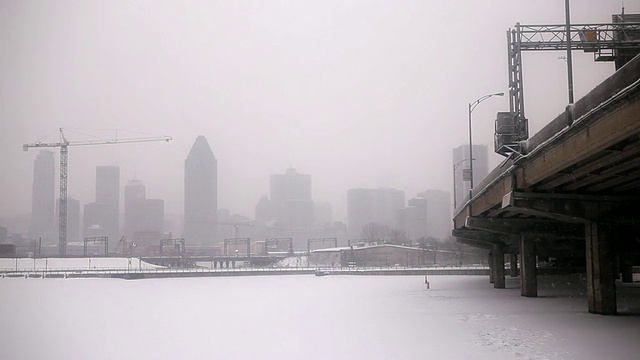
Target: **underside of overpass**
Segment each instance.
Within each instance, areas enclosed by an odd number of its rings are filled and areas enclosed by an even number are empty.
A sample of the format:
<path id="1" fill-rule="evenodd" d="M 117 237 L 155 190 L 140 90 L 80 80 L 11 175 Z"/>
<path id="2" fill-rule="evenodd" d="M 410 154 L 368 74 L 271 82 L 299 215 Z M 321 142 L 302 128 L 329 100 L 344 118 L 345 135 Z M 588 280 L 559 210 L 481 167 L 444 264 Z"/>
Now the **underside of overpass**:
<path id="1" fill-rule="evenodd" d="M 475 187 L 455 211 L 453 236 L 460 242 L 487 249 L 492 267 L 492 281 L 497 288 L 504 288 L 504 254 L 520 255 L 521 292 L 523 296 L 537 296 L 536 273 L 536 260 L 548 257 L 573 260 L 573 264 L 586 268 L 588 307 L 591 313 L 616 314 L 615 280 L 621 273 L 622 281 L 632 282 L 632 264 L 640 265 L 640 106 L 640 57 L 636 57 L 556 118 L 538 133 L 519 145 L 519 149 Z M 513 268 L 515 262 L 512 255 L 510 259 Z"/>

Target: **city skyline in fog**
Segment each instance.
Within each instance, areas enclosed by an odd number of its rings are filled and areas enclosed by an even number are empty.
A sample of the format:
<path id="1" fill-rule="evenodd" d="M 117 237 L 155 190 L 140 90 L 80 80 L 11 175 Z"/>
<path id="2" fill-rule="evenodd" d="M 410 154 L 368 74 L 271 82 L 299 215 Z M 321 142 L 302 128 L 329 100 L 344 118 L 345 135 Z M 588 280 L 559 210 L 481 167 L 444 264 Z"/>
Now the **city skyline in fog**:
<path id="1" fill-rule="evenodd" d="M 252 218 L 260 196 L 269 194 L 269 176 L 293 168 L 313 177 L 313 200 L 332 203 L 334 220 L 345 221 L 348 188 L 394 188 L 404 190 L 408 199 L 429 188 L 452 192 L 452 149 L 468 143 L 467 104 L 488 93 L 508 92 L 505 31 L 516 23 L 563 24 L 565 3 L 551 0 L 527 3 L 502 0 L 479 3 L 474 1 L 390 2 L 374 5 L 358 1 L 309 3 L 215 2 L 133 3 L 5 1 L 0 6 L 0 149 L 3 175 L 0 179 L 0 217 L 31 212 L 33 162 L 39 151 L 22 152 L 22 144 L 39 141 L 57 141 L 57 128 L 68 128 L 68 141 L 102 138 L 118 138 L 165 135 L 173 137 L 172 142 L 73 147 L 69 150 L 69 196 L 87 205 L 95 195 L 95 166 L 119 165 L 121 185 L 132 179 L 143 180 L 149 197 L 165 199 L 165 214 L 183 214 L 184 162 L 197 135 L 205 135 L 218 162 L 218 206 Z M 566 105 L 566 65 L 561 52 L 527 53 L 524 57 L 524 91 L 531 135 L 551 121 Z M 474 144 L 489 145 L 490 169 L 503 159 L 492 152 L 493 120 L 497 111 L 508 111 L 508 96 L 486 100 L 473 113 Z M 574 69 L 576 100 L 613 72 L 613 63 L 594 63 L 592 55 L 574 51 Z M 573 0 L 571 10 L 573 23 L 603 23 L 621 10 L 621 1 Z M 640 12 L 639 4 L 626 4 L 626 12 Z M 57 199 L 59 155 L 55 150 Z"/>

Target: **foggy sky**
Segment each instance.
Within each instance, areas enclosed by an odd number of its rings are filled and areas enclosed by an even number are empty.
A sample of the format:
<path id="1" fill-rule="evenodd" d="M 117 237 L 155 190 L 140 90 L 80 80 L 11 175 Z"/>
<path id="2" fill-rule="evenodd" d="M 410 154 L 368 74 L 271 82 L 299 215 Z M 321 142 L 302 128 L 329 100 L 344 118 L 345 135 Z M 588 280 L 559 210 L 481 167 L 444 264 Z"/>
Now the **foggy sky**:
<path id="1" fill-rule="evenodd" d="M 165 213 L 183 214 L 184 160 L 197 135 L 205 135 L 218 161 L 218 206 L 253 218 L 255 204 L 269 189 L 269 176 L 294 166 L 300 173 L 311 174 L 314 200 L 332 202 L 335 220 L 346 220 L 346 190 L 357 187 L 392 187 L 405 190 L 407 200 L 425 189 L 451 190 L 451 149 L 468 142 L 467 104 L 485 94 L 508 90 L 506 30 L 518 22 L 525 24 L 560 24 L 564 22 L 564 0 L 542 0 L 298 1 L 0 1 L 0 216 L 30 213 L 33 164 L 38 149 L 22 152 L 22 144 L 43 140 L 56 141 L 59 126 L 94 136 L 111 137 L 117 128 L 119 137 L 170 135 L 173 142 L 74 147 L 69 150 L 69 195 L 85 204 L 95 200 L 95 165 L 120 165 L 122 185 L 134 177 L 145 182 L 148 197 L 165 199 Z M 524 53 L 525 107 L 532 135 L 563 110 L 567 100 L 564 52 Z M 614 71 L 613 63 L 594 63 L 592 55 L 575 51 L 574 64 L 575 91 L 577 100 Z M 486 100 L 474 112 L 474 144 L 487 144 L 492 152 L 493 120 L 497 111 L 508 111 L 508 96 Z M 621 0 L 572 0 L 573 23 L 610 22 L 611 14 L 621 12 Z M 626 13 L 640 12 L 639 1 L 625 1 Z M 69 131 L 68 140 L 84 140 L 88 137 Z M 490 165 L 495 166 L 503 158 L 491 153 Z"/>

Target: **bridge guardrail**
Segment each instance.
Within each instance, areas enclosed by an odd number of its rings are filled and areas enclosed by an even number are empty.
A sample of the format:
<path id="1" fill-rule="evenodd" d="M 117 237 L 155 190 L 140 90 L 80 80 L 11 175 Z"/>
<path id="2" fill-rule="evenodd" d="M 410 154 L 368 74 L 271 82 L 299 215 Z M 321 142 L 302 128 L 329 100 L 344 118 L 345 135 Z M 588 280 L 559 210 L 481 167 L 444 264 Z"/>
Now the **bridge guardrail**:
<path id="1" fill-rule="evenodd" d="M 102 268 L 97 269 L 85 268 L 78 268 L 34 269 L 21 268 L 13 269 L 0 269 L 0 275 L 10 277 L 33 277 L 37 275 L 44 277 L 47 275 L 60 275 L 64 276 L 73 275 L 93 275 L 142 274 L 155 274 L 216 273 L 241 273 L 245 272 L 260 273 L 278 273 L 289 272 L 293 273 L 306 272 L 313 273 L 318 270 L 339 273 L 361 273 L 382 271 L 389 272 L 425 271 L 430 270 L 465 270 L 488 269 L 488 266 L 476 265 L 469 266 L 440 266 L 418 267 L 325 267 L 318 266 L 314 267 L 287 267 L 265 268 L 251 268 L 247 267 L 235 268 L 206 268 L 202 267 L 188 268 L 162 268 L 146 269 Z"/>

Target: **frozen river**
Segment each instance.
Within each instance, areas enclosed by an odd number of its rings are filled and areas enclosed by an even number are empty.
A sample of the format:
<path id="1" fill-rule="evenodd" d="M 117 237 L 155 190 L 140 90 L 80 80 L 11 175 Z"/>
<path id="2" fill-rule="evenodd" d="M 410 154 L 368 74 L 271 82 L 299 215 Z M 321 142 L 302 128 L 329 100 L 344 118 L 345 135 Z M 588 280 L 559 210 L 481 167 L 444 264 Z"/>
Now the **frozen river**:
<path id="1" fill-rule="evenodd" d="M 608 359 L 637 359 L 640 352 L 640 309 L 624 303 L 619 308 L 635 315 L 611 317 L 587 314 L 585 298 L 577 292 L 553 290 L 555 284 L 580 283 L 579 277 L 556 278 L 541 285 L 540 298 L 521 298 L 516 279 L 508 279 L 506 291 L 493 289 L 485 276 L 430 276 L 431 290 L 426 290 L 422 276 L 375 277 L 371 276 L 320 276 L 288 276 L 191 278 L 129 281 L 116 279 L 0 279 L 0 318 L 0 359 Z M 640 291 L 637 282 L 621 292 L 621 297 Z"/>

